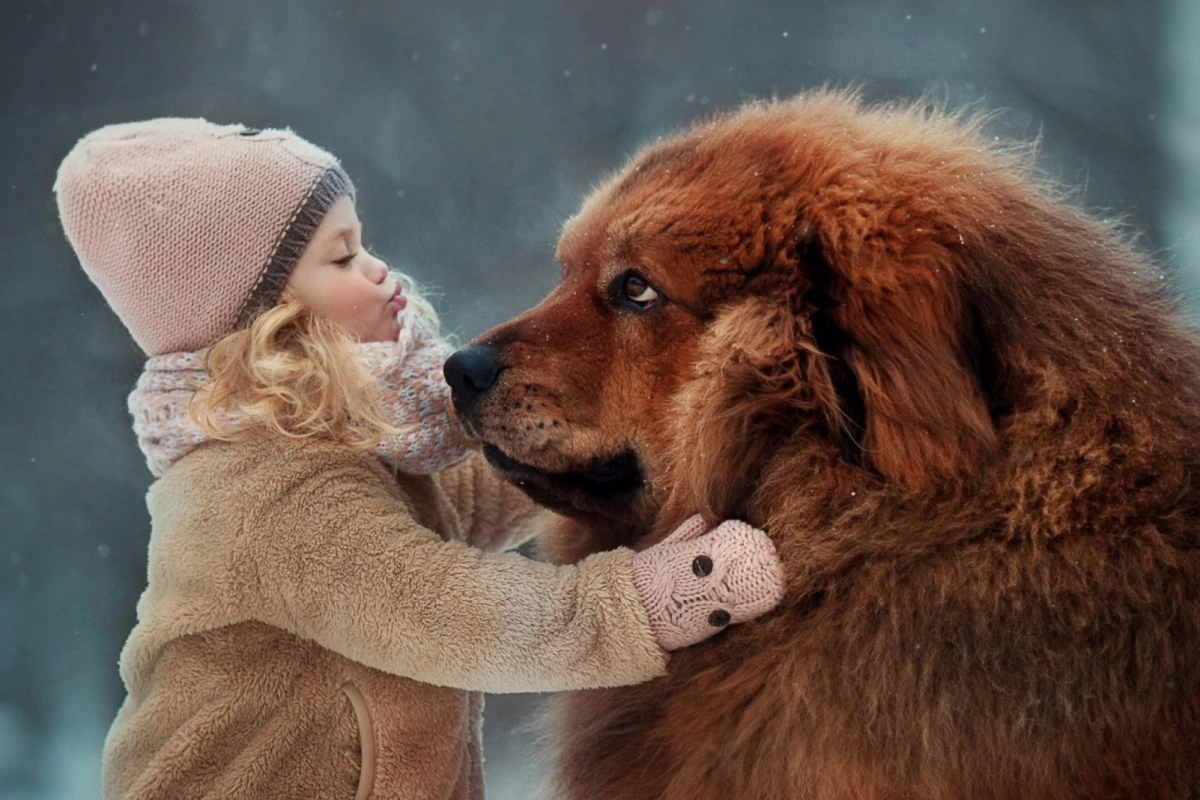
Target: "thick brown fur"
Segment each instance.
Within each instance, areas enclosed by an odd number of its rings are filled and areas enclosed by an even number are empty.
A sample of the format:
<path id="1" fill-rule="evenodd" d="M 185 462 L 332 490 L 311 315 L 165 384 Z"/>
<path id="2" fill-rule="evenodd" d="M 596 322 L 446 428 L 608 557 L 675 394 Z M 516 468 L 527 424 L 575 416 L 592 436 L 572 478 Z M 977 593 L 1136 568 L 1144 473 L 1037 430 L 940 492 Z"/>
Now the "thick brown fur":
<path id="1" fill-rule="evenodd" d="M 476 340 L 495 347 L 506 369 L 467 424 L 492 446 L 493 460 L 534 496 L 576 518 L 547 548 L 562 562 L 622 543 L 644 548 L 697 509 L 711 518 L 742 517 L 770 532 L 788 573 L 788 596 L 777 612 L 673 656 L 668 677 L 635 687 L 571 694 L 557 702 L 550 738 L 556 745 L 556 796 L 570 800 L 713 799 L 1187 798 L 1200 788 L 1200 343 L 1167 297 L 1161 272 L 1113 225 L 1084 214 L 1036 175 L 1030 150 L 996 145 L 975 119 L 922 105 L 869 107 L 850 93 L 823 91 L 786 101 L 756 103 L 647 146 L 588 199 L 559 242 L 564 280 L 542 304 Z M 637 486 L 579 480 L 579 469 L 637 459 Z M 613 296 L 634 269 L 660 294 L 660 302 L 642 311 Z"/>

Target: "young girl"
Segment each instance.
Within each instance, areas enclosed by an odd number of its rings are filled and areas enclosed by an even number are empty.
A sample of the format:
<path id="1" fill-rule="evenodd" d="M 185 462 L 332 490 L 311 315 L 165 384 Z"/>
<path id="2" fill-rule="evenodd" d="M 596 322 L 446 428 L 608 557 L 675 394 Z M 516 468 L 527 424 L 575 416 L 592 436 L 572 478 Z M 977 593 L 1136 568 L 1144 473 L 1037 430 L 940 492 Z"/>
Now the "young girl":
<path id="1" fill-rule="evenodd" d="M 102 770 L 105 797 L 481 798 L 481 692 L 550 691 L 637 683 L 663 674 L 668 652 L 770 610 L 783 594 L 780 564 L 766 534 L 736 521 L 710 531 L 695 517 L 655 548 L 600 553 L 572 566 L 553 566 L 502 552 L 529 537 L 537 510 L 518 491 L 494 477 L 447 417 L 440 364 L 449 350 L 436 335 L 436 320 L 362 245 L 351 184 L 334 157 L 285 130 L 258 131 L 197 120 L 167 119 L 106 127 L 82 139 L 61 164 L 55 188 L 63 224 L 82 265 L 150 358 L 129 403 L 155 481 L 150 490 L 149 580 L 120 663 L 128 694 L 106 741 Z"/>

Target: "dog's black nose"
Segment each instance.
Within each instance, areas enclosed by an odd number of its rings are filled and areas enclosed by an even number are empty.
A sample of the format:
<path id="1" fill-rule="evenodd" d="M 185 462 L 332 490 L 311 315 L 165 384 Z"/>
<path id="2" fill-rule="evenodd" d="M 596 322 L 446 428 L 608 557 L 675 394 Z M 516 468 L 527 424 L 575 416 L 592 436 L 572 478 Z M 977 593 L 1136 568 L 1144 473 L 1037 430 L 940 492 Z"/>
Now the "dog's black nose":
<path id="1" fill-rule="evenodd" d="M 445 362 L 443 370 L 445 378 L 451 387 L 455 405 L 461 408 L 469 408 L 493 386 L 502 369 L 492 348 L 487 346 L 472 346 L 458 350 Z"/>

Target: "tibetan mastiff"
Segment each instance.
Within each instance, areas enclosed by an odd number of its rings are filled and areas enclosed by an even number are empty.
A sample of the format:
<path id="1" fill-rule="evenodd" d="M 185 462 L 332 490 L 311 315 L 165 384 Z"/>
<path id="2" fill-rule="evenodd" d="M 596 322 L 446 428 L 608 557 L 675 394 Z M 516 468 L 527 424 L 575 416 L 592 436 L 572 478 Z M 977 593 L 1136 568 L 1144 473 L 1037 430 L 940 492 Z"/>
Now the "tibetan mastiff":
<path id="1" fill-rule="evenodd" d="M 1117 224 L 1090 216 L 1038 174 L 1030 148 L 996 143 L 978 117 L 919 104 L 870 106 L 847 92 L 821 91 L 785 101 L 756 102 L 652 143 L 592 193 L 565 226 L 557 250 L 562 280 L 538 306 L 481 336 L 446 363 L 457 412 L 501 474 L 570 519 L 544 543 L 549 556 L 563 562 L 614 546 L 646 547 L 698 509 L 711 519 L 741 517 L 769 531 L 786 565 L 789 593 L 778 611 L 673 656 L 668 676 L 640 686 L 565 694 L 552 714 L 556 796 L 572 800 L 734 800 L 1189 798 L 1200 789 L 1200 344 L 1170 296 L 1167 277 Z"/>

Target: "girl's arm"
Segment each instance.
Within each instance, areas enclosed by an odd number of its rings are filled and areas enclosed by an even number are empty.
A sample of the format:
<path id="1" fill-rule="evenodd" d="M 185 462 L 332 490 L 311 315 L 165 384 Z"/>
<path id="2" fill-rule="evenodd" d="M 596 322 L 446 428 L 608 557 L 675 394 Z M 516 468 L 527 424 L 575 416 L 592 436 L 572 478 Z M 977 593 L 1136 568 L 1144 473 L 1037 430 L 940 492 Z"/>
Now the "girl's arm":
<path id="1" fill-rule="evenodd" d="M 575 566 L 553 566 L 510 554 L 485 554 L 460 542 L 447 542 L 419 524 L 403 501 L 394 496 L 381 472 L 353 458 L 343 464 L 325 465 L 247 522 L 242 562 L 254 569 L 260 592 L 261 620 L 285 629 L 365 665 L 432 684 L 492 692 L 552 691 L 639 683 L 663 673 L 668 656 L 657 644 L 632 579 L 632 551 L 602 553 Z"/>
<path id="2" fill-rule="evenodd" d="M 497 552 L 514 549 L 535 536 L 539 531 L 539 522 L 554 516 L 551 512 L 537 505 L 521 490 L 499 477 L 480 454 L 474 452 L 455 466 L 431 476 L 432 480 L 457 513 L 464 540 L 470 545 L 488 552 Z"/>
<path id="3" fill-rule="evenodd" d="M 691 556 L 660 549 L 660 557 L 650 559 L 626 549 L 597 554 L 573 566 L 554 566 L 510 554 L 487 554 L 459 542 L 446 542 L 416 522 L 405 503 L 395 495 L 384 472 L 359 458 L 331 464 L 327 459 L 249 518 L 239 545 L 238 569 L 249 569 L 258 617 L 365 665 L 432 684 L 493 692 L 553 691 L 638 683 L 662 674 L 668 657 L 658 642 L 670 647 L 699 640 L 716 631 L 674 618 L 676 588 L 692 591 Z M 778 602 L 780 589 L 764 606 L 760 592 L 750 605 L 715 596 L 736 581 L 723 581 L 709 561 L 712 583 L 685 608 L 728 607 L 723 624 L 759 615 Z M 718 546 L 712 559 L 736 577 L 735 558 L 725 558 Z M 766 571 L 756 562 L 755 576 L 779 567 L 772 548 Z M 716 532 L 705 538 L 728 541 Z"/>

